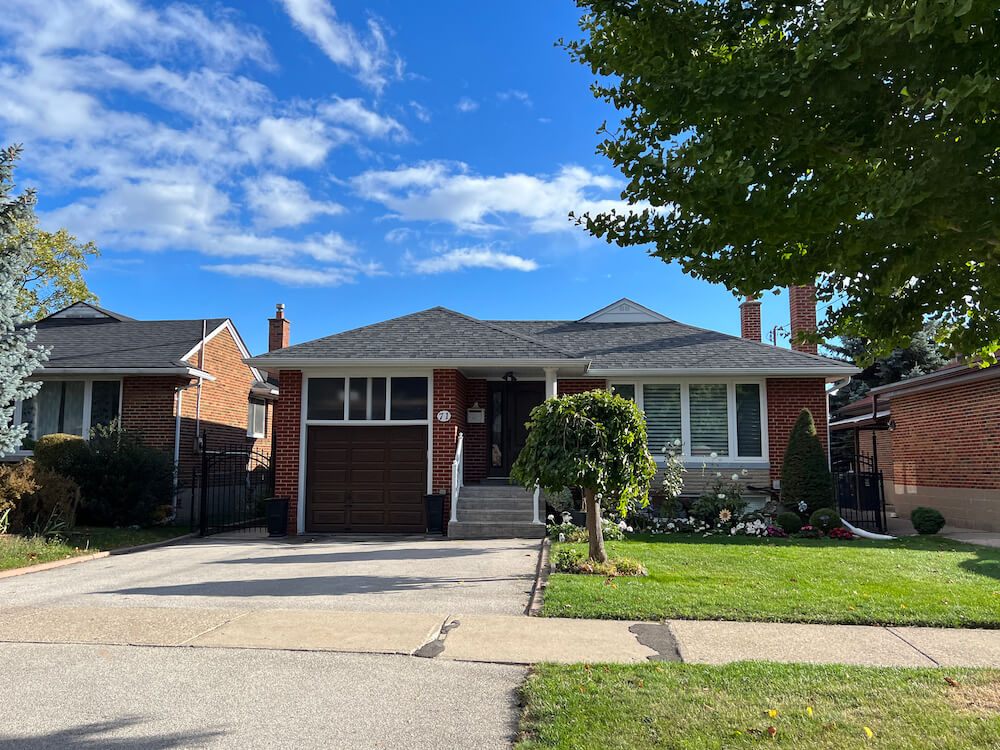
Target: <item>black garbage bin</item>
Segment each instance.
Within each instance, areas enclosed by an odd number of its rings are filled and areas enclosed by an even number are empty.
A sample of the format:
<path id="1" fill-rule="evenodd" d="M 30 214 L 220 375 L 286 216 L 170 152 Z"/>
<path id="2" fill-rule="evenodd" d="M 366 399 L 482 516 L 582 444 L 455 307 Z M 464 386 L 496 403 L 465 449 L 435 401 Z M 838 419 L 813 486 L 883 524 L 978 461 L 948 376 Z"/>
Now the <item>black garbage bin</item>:
<path id="1" fill-rule="evenodd" d="M 424 496 L 426 515 L 426 529 L 427 533 L 444 533 L 444 508 L 445 494 L 430 494 Z"/>
<path id="2" fill-rule="evenodd" d="M 279 537 L 287 535 L 288 508 L 289 502 L 288 498 L 275 498 L 266 499 L 267 524 L 268 532 L 270 537 Z"/>

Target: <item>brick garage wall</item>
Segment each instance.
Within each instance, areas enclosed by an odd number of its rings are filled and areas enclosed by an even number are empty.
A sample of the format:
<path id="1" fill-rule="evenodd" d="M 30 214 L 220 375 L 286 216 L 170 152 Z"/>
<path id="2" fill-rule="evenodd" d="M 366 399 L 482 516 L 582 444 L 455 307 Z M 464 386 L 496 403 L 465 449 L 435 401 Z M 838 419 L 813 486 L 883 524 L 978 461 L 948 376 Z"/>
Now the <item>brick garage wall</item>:
<path id="1" fill-rule="evenodd" d="M 818 434 L 825 450 L 829 453 L 827 425 L 827 398 L 824 378 L 768 378 L 766 382 L 766 392 L 770 471 L 771 481 L 780 479 L 783 459 L 790 433 L 799 414 L 803 408 L 808 408 L 812 413 Z"/>
<path id="2" fill-rule="evenodd" d="M 186 377 L 170 376 L 125 376 L 122 380 L 121 426 L 125 430 L 139 435 L 146 444 L 168 453 L 172 459 L 175 433 L 175 393 L 176 389 L 189 383 L 190 379 Z"/>
<path id="3" fill-rule="evenodd" d="M 280 370 L 279 375 L 279 398 L 274 409 L 274 440 L 275 496 L 289 499 L 288 520 L 288 532 L 296 535 L 298 527 L 299 479 L 302 396 L 302 372 L 297 370 Z"/>
<path id="4" fill-rule="evenodd" d="M 574 395 L 596 389 L 606 389 L 606 380 L 597 378 L 580 378 L 578 379 L 559 379 L 557 382 L 559 396 Z"/>
<path id="5" fill-rule="evenodd" d="M 433 442 L 432 485 L 434 492 L 443 492 L 445 496 L 445 515 L 446 523 L 450 513 L 451 470 L 455 455 L 458 433 L 465 430 L 465 407 L 467 400 L 467 378 L 456 369 L 434 369 L 433 374 L 433 408 L 431 413 Z M 452 413 L 451 421 L 443 424 L 436 419 L 436 414 L 443 409 Z"/>
<path id="6" fill-rule="evenodd" d="M 464 479 L 467 483 L 480 481 L 487 476 L 487 425 L 485 421 L 481 424 L 467 424 L 465 430 L 464 465 Z M 466 379 L 466 408 L 471 407 L 477 403 L 484 409 L 488 407 L 487 402 L 488 392 L 486 379 Z"/>
<path id="7" fill-rule="evenodd" d="M 896 424 L 892 437 L 892 455 L 894 494 L 886 496 L 902 517 L 907 518 L 914 507 L 924 505 L 940 509 L 950 525 L 992 531 L 1000 531 L 1000 427 L 1000 379 L 991 378 L 912 394 L 893 395 L 891 403 L 892 417 Z"/>

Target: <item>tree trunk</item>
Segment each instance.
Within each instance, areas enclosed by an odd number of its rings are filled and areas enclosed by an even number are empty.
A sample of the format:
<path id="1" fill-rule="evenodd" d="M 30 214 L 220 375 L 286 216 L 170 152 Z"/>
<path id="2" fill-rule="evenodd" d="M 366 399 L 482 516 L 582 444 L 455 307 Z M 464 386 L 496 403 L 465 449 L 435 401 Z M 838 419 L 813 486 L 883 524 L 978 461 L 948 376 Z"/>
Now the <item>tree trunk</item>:
<path id="1" fill-rule="evenodd" d="M 589 540 L 589 558 L 598 562 L 607 562 L 607 556 L 604 545 L 600 512 L 600 506 L 597 500 L 595 490 L 585 488 L 584 492 L 587 515 L 587 528 Z"/>

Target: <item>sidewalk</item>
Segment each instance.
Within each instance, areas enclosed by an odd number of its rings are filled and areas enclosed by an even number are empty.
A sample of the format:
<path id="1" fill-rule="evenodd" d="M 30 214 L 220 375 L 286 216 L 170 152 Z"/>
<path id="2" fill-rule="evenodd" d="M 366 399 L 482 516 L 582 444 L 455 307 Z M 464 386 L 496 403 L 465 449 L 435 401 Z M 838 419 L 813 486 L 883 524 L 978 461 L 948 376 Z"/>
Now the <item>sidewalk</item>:
<path id="1" fill-rule="evenodd" d="M 600 662 L 633 663 L 658 660 L 713 664 L 750 660 L 884 666 L 976 666 L 1000 668 L 1000 630 L 987 630 L 694 621 L 651 623 L 604 620 L 583 620 L 494 615 L 429 614 L 295 610 L 257 610 L 114 607 L 21 607 L 0 612 L 0 642 L 70 643 L 397 654 L 445 660 L 510 664 Z"/>
<path id="2" fill-rule="evenodd" d="M 961 542 L 991 547 L 1000 547 L 1000 532 L 992 532 L 945 525 L 936 535 Z M 902 517 L 888 518 L 887 533 L 896 536 L 912 536 L 917 534 L 909 520 Z"/>

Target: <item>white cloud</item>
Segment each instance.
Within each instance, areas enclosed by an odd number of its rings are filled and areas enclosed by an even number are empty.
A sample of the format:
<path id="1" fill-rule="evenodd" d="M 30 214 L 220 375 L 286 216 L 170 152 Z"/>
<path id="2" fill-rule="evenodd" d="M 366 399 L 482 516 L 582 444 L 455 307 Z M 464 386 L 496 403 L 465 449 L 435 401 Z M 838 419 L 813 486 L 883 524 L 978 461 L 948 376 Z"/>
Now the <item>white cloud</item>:
<path id="1" fill-rule="evenodd" d="M 339 21 L 335 10 L 328 0 L 280 0 L 296 26 L 336 64 L 354 70 L 359 80 L 376 90 L 380 91 L 391 77 L 400 78 L 403 65 L 401 59 L 388 49 L 384 31 L 379 23 L 373 19 L 368 20 L 368 38 L 362 38 L 350 24 Z"/>
<path id="2" fill-rule="evenodd" d="M 498 270 L 515 270 L 525 272 L 537 270 L 539 264 L 532 259 L 508 253 L 501 252 L 485 246 L 452 249 L 427 257 L 418 259 L 408 255 L 407 260 L 412 263 L 412 267 L 415 272 L 423 274 L 435 274 L 459 271 L 470 268 L 484 268 Z"/>
<path id="3" fill-rule="evenodd" d="M 456 104 L 456 109 L 462 113 L 470 113 L 476 110 L 479 105 L 476 101 L 468 97 L 463 96 Z"/>
<path id="4" fill-rule="evenodd" d="M 526 106 L 530 107 L 533 103 L 528 93 L 521 90 L 513 89 L 509 89 L 509 90 L 498 92 L 496 97 L 501 101 L 516 101 L 520 102 Z"/>
<path id="5" fill-rule="evenodd" d="M 244 130 L 240 140 L 242 146 L 254 161 L 266 160 L 279 165 L 314 167 L 322 163 L 333 146 L 348 140 L 349 136 L 343 131 L 332 130 L 317 118 L 311 117 L 292 118 L 288 117 L 264 117 L 251 129 Z"/>
<path id="6" fill-rule="evenodd" d="M 244 181 L 247 204 L 255 216 L 255 220 L 260 226 L 273 227 L 295 226 L 308 222 L 320 215 L 333 215 L 344 211 L 343 206 L 333 202 L 324 202 L 313 200 L 309 194 L 307 187 L 301 182 L 273 174 L 249 178 Z"/>
<path id="7" fill-rule="evenodd" d="M 431 111 L 415 100 L 411 100 L 409 104 L 418 120 L 424 123 L 427 123 L 431 121 Z"/>
<path id="8" fill-rule="evenodd" d="M 330 122 L 347 125 L 371 137 L 391 137 L 397 140 L 405 140 L 408 134 L 406 130 L 398 121 L 391 117 L 381 115 L 367 108 L 359 98 L 345 99 L 335 96 L 332 101 L 322 105 L 318 108 L 318 113 L 321 117 Z"/>
<path id="9" fill-rule="evenodd" d="M 385 240 L 391 243 L 398 244 L 406 241 L 415 236 L 416 234 L 415 230 L 407 227 L 398 227 L 391 230 L 384 235 Z"/>
<path id="10" fill-rule="evenodd" d="M 574 228 L 568 213 L 617 211 L 626 212 L 632 209 L 617 197 L 609 197 L 609 193 L 615 194 L 618 183 L 614 178 L 593 173 L 579 166 L 567 166 L 554 175 L 532 175 L 516 173 L 499 176 L 482 176 L 470 173 L 464 164 L 435 161 L 393 170 L 373 170 L 362 173 L 353 182 L 362 197 L 384 204 L 398 219 L 422 221 L 444 221 L 468 232 L 487 232 L 506 227 L 541 233 L 568 231 Z"/>
<path id="11" fill-rule="evenodd" d="M 260 263 L 249 264 L 222 264 L 201 266 L 202 270 L 238 277 L 260 278 L 291 286 L 335 286 L 354 281 L 354 275 L 342 269 L 330 268 L 309 268 Z"/>

